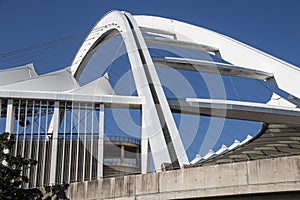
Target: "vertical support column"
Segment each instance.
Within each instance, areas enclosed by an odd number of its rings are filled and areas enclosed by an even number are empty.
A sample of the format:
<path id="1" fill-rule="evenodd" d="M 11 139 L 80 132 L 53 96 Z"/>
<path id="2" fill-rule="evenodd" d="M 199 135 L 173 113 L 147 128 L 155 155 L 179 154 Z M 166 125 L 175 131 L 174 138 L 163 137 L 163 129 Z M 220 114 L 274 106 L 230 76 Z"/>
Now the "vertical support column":
<path id="1" fill-rule="evenodd" d="M 79 154 L 80 138 L 80 122 L 81 124 L 80 120 L 81 120 L 80 116 L 81 112 L 81 105 L 82 104 L 78 103 L 78 110 L 77 114 L 78 112 L 77 121 L 77 133 L 76 148 L 76 157 L 75 161 L 76 159 L 75 170 L 75 181 L 78 181 L 78 176 L 79 160 Z"/>
<path id="2" fill-rule="evenodd" d="M 145 118 L 144 105 L 142 105 L 141 114 L 141 172 L 142 174 L 146 174 L 147 173 L 148 163 L 148 140 L 147 136 L 148 134 L 146 132 L 147 130 L 145 126 Z"/>
<path id="3" fill-rule="evenodd" d="M 124 156 L 125 158 L 124 151 L 124 145 L 121 145 L 121 163 L 124 163 Z"/>
<path id="4" fill-rule="evenodd" d="M 137 166 L 140 165 L 140 150 L 137 148 L 135 152 L 136 154 L 136 159 L 135 157 L 136 161 L 136 164 Z"/>
<path id="5" fill-rule="evenodd" d="M 5 128 L 5 132 L 7 132 L 11 134 L 13 134 L 14 122 L 14 114 L 13 99 L 8 99 L 7 104 L 6 124 Z"/>
<path id="6" fill-rule="evenodd" d="M 148 156 L 149 158 L 148 151 L 148 139 L 144 138 L 142 138 L 141 143 L 141 172 L 142 174 L 146 174 L 147 173 L 148 165 Z"/>
<path id="7" fill-rule="evenodd" d="M 66 117 L 67 113 L 67 102 L 65 102 L 64 105 L 63 123 L 64 124 L 63 131 L 63 146 L 62 155 L 61 174 L 61 178 L 60 182 L 63 183 L 64 183 L 64 176 L 65 178 L 64 174 L 67 172 L 64 171 L 65 167 L 64 166 L 68 163 L 65 163 L 65 156 L 66 140 L 66 131 L 67 115 Z M 71 139 L 70 140 L 71 142 Z"/>
<path id="8" fill-rule="evenodd" d="M 42 155 L 40 152 L 40 143 L 41 127 L 41 119 L 42 115 L 41 117 L 42 109 L 42 102 L 40 99 L 39 104 L 38 121 L 38 132 L 37 149 L 37 153 L 36 157 L 38 161 L 39 157 L 40 153 Z M 38 176 L 40 176 L 40 171 L 38 175 L 38 173 L 39 163 L 41 163 L 40 159 L 38 164 L 34 166 L 35 170 L 34 176 L 34 180 L 33 187 L 38 187 L 37 184 Z M 19 108 L 20 106 L 20 100 L 19 102 Z M 19 120 L 19 115 L 18 118 Z"/>
<path id="9" fill-rule="evenodd" d="M 70 116 L 71 123 L 70 128 L 71 126 L 70 133 L 70 137 L 69 154 L 69 161 L 68 165 L 69 169 L 68 174 L 68 183 L 72 182 L 71 181 L 71 175 L 73 174 L 72 172 L 72 168 L 71 166 L 74 161 L 73 162 L 72 156 L 72 152 L 74 147 L 73 146 L 73 126 L 74 110 L 74 103 L 72 100 L 71 109 L 71 118 Z"/>
<path id="10" fill-rule="evenodd" d="M 6 122 L 5 132 L 8 132 L 9 134 L 13 134 L 14 122 L 14 112 L 13 99 L 9 99 L 7 103 L 7 110 L 6 117 L 7 115 Z M 5 151 L 9 152 L 9 149 L 5 149 Z M 18 144 L 14 145 L 17 146 L 17 145 Z M 1 115 L 1 111 L 0 113 Z M 9 136 L 10 138 L 10 135 Z M 16 152 L 16 149 L 15 150 Z"/>
<path id="11" fill-rule="evenodd" d="M 58 139 L 59 121 L 59 101 L 55 101 L 55 104 L 53 116 L 53 125 L 52 142 L 51 158 L 50 169 L 50 178 L 49 183 L 50 185 L 54 185 L 55 184 L 56 174 L 57 157 L 58 147 Z"/>
<path id="12" fill-rule="evenodd" d="M 84 116 L 84 143 L 83 141 L 84 145 L 83 152 L 83 157 L 82 172 L 82 181 L 86 180 L 85 179 L 86 174 L 85 173 L 86 169 L 85 171 L 86 163 L 86 151 L 88 151 L 87 142 L 87 114 L 88 110 L 87 112 L 88 107 L 87 103 L 85 103 Z"/>
<path id="13" fill-rule="evenodd" d="M 98 147 L 98 165 L 97 174 L 97 178 L 101 178 L 103 177 L 103 173 L 104 155 L 104 104 L 100 104 L 99 117 L 99 130 Z"/>
<path id="14" fill-rule="evenodd" d="M 91 148 L 90 155 L 90 167 L 89 172 L 90 172 L 89 176 L 89 180 L 92 180 L 93 176 L 92 178 L 93 172 L 93 163 L 94 165 L 93 158 L 95 152 L 94 149 L 94 115 L 95 109 L 95 105 L 93 102 L 92 106 L 91 110 L 92 108 L 91 124 L 92 124 L 91 129 L 91 136 L 92 134 L 91 141 L 91 146 L 90 150 Z"/>

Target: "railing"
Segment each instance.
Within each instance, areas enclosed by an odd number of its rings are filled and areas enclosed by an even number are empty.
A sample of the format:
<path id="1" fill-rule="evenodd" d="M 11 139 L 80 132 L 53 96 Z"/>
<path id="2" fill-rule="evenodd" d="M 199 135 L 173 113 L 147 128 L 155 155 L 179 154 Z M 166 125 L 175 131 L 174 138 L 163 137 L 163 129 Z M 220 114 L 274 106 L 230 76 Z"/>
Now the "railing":
<path id="1" fill-rule="evenodd" d="M 106 136 L 105 136 L 104 140 L 106 141 L 117 142 L 126 142 L 135 144 L 140 145 L 141 143 L 140 139 L 126 136 L 125 136 L 110 135 Z"/>
<path id="2" fill-rule="evenodd" d="M 59 133 L 58 136 L 59 139 L 64 139 L 71 140 L 69 139 L 77 140 L 79 134 L 79 139 L 82 140 L 87 139 L 85 140 L 98 139 L 98 133 L 93 134 L 89 133 L 90 134 L 78 133 Z M 126 142 L 136 144 L 136 145 L 140 145 L 141 143 L 140 139 L 132 137 L 126 136 L 110 135 L 108 135 L 104 137 L 104 141 L 119 142 Z M 19 133 L 17 136 L 15 133 L 15 138 L 18 137 L 18 140 L 23 140 L 25 136 L 25 140 L 38 140 L 38 139 L 42 140 L 46 138 L 47 139 L 52 139 L 52 134 L 44 133 L 39 133 L 41 134 L 35 133 L 27 133 L 24 135 L 23 133 Z"/>
<path id="3" fill-rule="evenodd" d="M 137 157 L 110 159 L 105 159 L 103 155 L 99 151 L 104 152 L 105 145 L 110 142 L 124 142 L 140 146 L 140 139 L 128 136 L 116 135 L 107 135 L 101 136 L 104 130 L 104 123 L 100 120 L 104 115 L 104 105 L 98 102 L 85 102 L 61 101 L 33 99 L 10 99 L 10 101 L 0 98 L 0 128 L 2 132 L 7 131 L 14 134 L 15 144 L 11 151 L 13 155 L 19 155 L 26 158 L 35 158 L 39 163 L 28 170 L 23 170 L 23 174 L 29 178 L 29 182 L 23 185 L 24 188 L 31 188 L 56 184 L 67 183 L 86 180 L 93 180 L 106 175 L 102 169 L 103 159 L 108 163 L 117 163 L 133 170 L 130 169 L 128 173 L 139 171 L 140 162 L 139 153 L 137 153 Z M 12 126 L 7 126 L 8 122 Z M 101 140 L 99 138 L 100 134 Z"/>
<path id="4" fill-rule="evenodd" d="M 117 158 L 104 158 L 104 163 L 108 163 L 123 164 L 136 165 L 134 166 L 138 165 L 138 162 L 136 158 L 123 158 L 125 159 Z"/>

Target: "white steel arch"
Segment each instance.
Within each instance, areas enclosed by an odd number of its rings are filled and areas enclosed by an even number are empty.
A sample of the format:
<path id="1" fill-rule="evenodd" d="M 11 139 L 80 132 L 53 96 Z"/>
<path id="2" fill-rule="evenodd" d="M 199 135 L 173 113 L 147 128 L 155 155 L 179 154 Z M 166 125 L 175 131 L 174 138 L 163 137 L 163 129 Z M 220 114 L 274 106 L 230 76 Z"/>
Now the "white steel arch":
<path id="1" fill-rule="evenodd" d="M 273 79 L 269 79 L 270 82 L 277 85 L 281 89 L 289 93 L 298 98 L 300 98 L 300 90 L 296 86 L 300 85 L 300 69 L 295 66 L 265 53 L 231 38 L 204 28 L 178 21 L 159 17 L 147 16 L 134 16 L 135 19 L 140 27 L 146 30 L 151 30 L 172 35 L 176 40 L 209 46 L 218 49 L 217 55 L 221 55 L 221 58 L 235 65 L 250 69 L 267 72 L 274 75 L 275 83 Z"/>
<path id="2" fill-rule="evenodd" d="M 189 163 L 187 156 L 166 98 L 163 92 L 162 87 L 146 45 L 141 33 L 133 17 L 128 13 L 117 11 L 112 11 L 106 15 L 96 24 L 87 37 L 76 55 L 71 67 L 71 70 L 74 76 L 80 69 L 81 65 L 84 65 L 89 56 L 89 55 L 100 41 L 106 34 L 115 30 L 120 33 L 124 41 L 127 51 L 132 70 L 133 75 L 139 96 L 145 97 L 145 103 L 142 107 L 142 172 L 146 174 L 147 168 L 148 140 L 150 145 L 153 159 L 156 170 L 160 170 L 163 163 L 171 163 L 176 164 L 178 161 L 179 167 Z"/>
<path id="3" fill-rule="evenodd" d="M 146 163 L 148 147 L 148 139 L 150 144 L 156 170 L 160 170 L 162 163 L 178 161 L 180 166 L 189 163 L 186 154 L 169 106 L 153 63 L 158 61 L 150 57 L 145 41 L 160 44 L 167 43 L 172 46 L 202 50 L 214 53 L 234 65 L 222 66 L 219 64 L 187 60 L 184 62 L 201 64 L 199 69 L 205 70 L 213 65 L 218 69 L 211 73 L 217 73 L 225 67 L 225 72 L 229 69 L 236 70 L 239 76 L 259 77 L 277 85 L 280 88 L 298 98 L 300 98 L 300 93 L 293 85 L 300 85 L 300 70 L 296 67 L 290 64 L 221 34 L 196 26 L 174 20 L 159 17 L 147 16 L 136 16 L 132 17 L 129 13 L 117 11 L 112 11 L 100 19 L 90 32 L 77 53 L 71 66 L 72 74 L 77 77 L 99 44 L 113 34 L 120 33 L 124 41 L 130 62 L 139 97 L 145 97 L 146 101 L 142 108 L 142 163 Z M 141 29 L 145 32 L 155 33 L 167 36 L 172 39 L 159 39 L 144 38 L 141 33 Z M 179 59 L 179 63 L 172 64 L 159 61 L 161 64 L 180 68 L 180 64 L 184 61 Z M 146 164 L 141 168 L 144 174 L 146 171 Z M 155 116 L 149 114 L 154 110 Z M 273 97 L 278 97 L 274 93 Z M 173 58 L 167 58 L 168 61 Z M 290 81 L 286 81 L 288 77 Z"/>

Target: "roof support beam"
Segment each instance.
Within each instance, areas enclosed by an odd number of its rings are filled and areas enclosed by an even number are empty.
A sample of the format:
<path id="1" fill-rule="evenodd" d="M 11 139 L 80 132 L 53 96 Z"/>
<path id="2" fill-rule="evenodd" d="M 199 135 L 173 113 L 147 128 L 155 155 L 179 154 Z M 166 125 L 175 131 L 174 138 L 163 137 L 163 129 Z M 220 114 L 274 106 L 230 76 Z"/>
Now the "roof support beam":
<path id="1" fill-rule="evenodd" d="M 177 40 L 167 38 L 159 37 L 144 37 L 146 43 L 161 45 L 175 47 L 188 49 L 192 50 L 196 50 L 208 52 L 217 52 L 218 50 L 218 48 L 213 47 L 205 45 L 189 42 Z"/>
<path id="2" fill-rule="evenodd" d="M 148 16 L 134 16 L 139 26 L 148 28 L 157 29 L 161 31 L 167 31 L 176 35 L 176 39 L 184 41 L 197 43 L 215 47 L 218 47 L 223 59 L 238 66 L 244 66 L 249 69 L 256 70 L 262 70 L 266 72 L 274 74 L 277 86 L 281 89 L 294 96 L 300 99 L 300 90 L 295 86 L 300 84 L 300 69 L 297 67 L 281 60 L 256 49 L 233 39 L 229 37 L 201 27 L 199 27 L 175 20 L 158 17 Z"/>
<path id="3" fill-rule="evenodd" d="M 153 60 L 155 65 L 161 66 L 164 67 L 171 67 L 176 69 L 202 72 L 216 74 L 220 74 L 232 76 L 236 76 L 248 78 L 252 78 L 264 80 L 269 79 L 273 77 L 273 74 L 261 71 L 244 68 L 229 64 L 207 61 L 193 59 L 181 58 L 170 57 L 160 58 L 154 57 Z"/>
<path id="4" fill-rule="evenodd" d="M 283 107 L 258 103 L 236 101 L 224 100 L 201 99 L 187 98 L 188 99 L 176 100 L 170 100 L 168 101 L 172 111 L 173 112 L 189 114 L 210 116 L 236 119 L 243 120 L 256 121 L 270 123 L 282 123 L 300 125 L 300 109 L 296 108 Z"/>
<path id="5" fill-rule="evenodd" d="M 131 96 L 111 95 L 85 95 L 69 93 L 44 92 L 17 91 L 0 91 L 0 98 L 23 99 L 46 100 L 69 101 L 78 102 L 97 103 L 101 103 L 105 104 L 106 107 L 115 108 L 141 109 L 142 104 L 144 104 L 144 98 L 142 97 Z"/>
<path id="6" fill-rule="evenodd" d="M 176 35 L 173 33 L 172 32 L 158 29 L 146 27 L 139 27 L 141 31 L 141 32 L 148 33 L 153 33 L 161 35 L 173 36 L 171 37 L 176 38 Z"/>

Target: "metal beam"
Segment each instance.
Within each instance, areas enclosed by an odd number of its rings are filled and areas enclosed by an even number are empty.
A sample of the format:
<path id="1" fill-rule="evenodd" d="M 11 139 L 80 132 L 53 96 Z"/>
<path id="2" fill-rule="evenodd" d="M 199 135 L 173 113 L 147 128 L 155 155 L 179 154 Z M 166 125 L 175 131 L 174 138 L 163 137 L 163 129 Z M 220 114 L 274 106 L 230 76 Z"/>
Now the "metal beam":
<path id="1" fill-rule="evenodd" d="M 147 28 L 157 29 L 162 32 L 167 31 L 171 32 L 176 35 L 176 39 L 189 42 L 190 41 L 200 44 L 205 44 L 205 45 L 218 47 L 221 55 L 223 59 L 238 66 L 244 66 L 249 69 L 256 70 L 261 70 L 273 74 L 276 81 L 277 87 L 298 98 L 300 98 L 300 90 L 294 86 L 300 85 L 300 71 L 299 67 L 290 64 L 252 47 L 235 40 L 234 39 L 216 32 L 200 27 L 174 20 L 159 17 L 147 16 L 134 16 L 139 26 Z"/>
<path id="2" fill-rule="evenodd" d="M 193 50 L 196 50 L 208 52 L 217 52 L 218 50 L 218 48 L 213 47 L 205 45 L 189 42 L 172 39 L 160 37 L 144 37 L 146 43 L 162 45 L 167 46 L 182 48 Z"/>
<path id="3" fill-rule="evenodd" d="M 153 153 L 155 151 L 157 151 L 152 143 L 154 142 L 153 137 L 153 132 L 149 137 L 149 141 L 152 151 L 152 155 L 157 154 L 159 159 L 155 160 L 156 170 L 159 163 L 159 168 L 161 168 L 162 162 L 157 160 L 161 160 L 163 154 L 167 151 L 170 157 L 172 163 L 174 167 L 180 167 L 184 165 L 189 163 L 188 158 L 185 151 L 184 146 L 180 137 L 179 132 L 167 101 L 167 99 L 164 93 L 163 88 L 154 65 L 147 47 L 141 32 L 132 16 L 128 13 L 125 13 L 126 17 L 128 18 L 134 29 L 132 29 L 136 44 L 139 50 L 139 54 L 141 59 L 146 77 L 147 84 L 150 90 L 151 94 L 152 101 L 147 108 L 149 115 L 151 112 L 151 120 L 153 125 L 154 120 L 159 121 L 160 125 L 160 131 L 158 128 L 157 130 L 162 133 L 167 146 L 164 147 L 160 145 L 158 148 L 162 148 L 162 151 Z M 150 131 L 155 132 L 152 126 L 150 126 Z M 141 85 L 136 84 L 137 87 L 140 87 Z M 158 141 L 155 141 L 156 145 L 158 145 Z M 140 74 L 138 76 L 134 76 L 135 80 Z M 155 136 L 157 140 L 160 138 Z M 156 113 L 152 112 L 156 110 Z M 145 86 L 143 84 L 143 89 Z M 148 110 L 149 108 L 152 110 Z"/>
<path id="4" fill-rule="evenodd" d="M 154 64 L 160 66 L 165 67 L 169 67 L 182 70 L 186 70 L 202 72 L 216 74 L 220 74 L 232 76 L 236 76 L 248 78 L 252 78 L 264 80 L 269 79 L 273 77 L 273 74 L 266 72 L 250 69 L 245 68 L 229 64 L 215 62 L 209 61 L 200 60 L 184 58 L 166 57 L 163 58 L 153 57 L 153 60 Z"/>
<path id="5" fill-rule="evenodd" d="M 139 27 L 141 31 L 141 32 L 148 33 L 153 33 L 161 35 L 166 35 L 171 36 L 175 38 L 176 37 L 175 33 L 168 31 L 158 29 L 146 27 Z"/>
<path id="6" fill-rule="evenodd" d="M 142 97 L 131 96 L 111 95 L 79 95 L 70 93 L 44 92 L 39 92 L 19 91 L 0 91 L 0 98 L 4 98 L 27 99 L 40 100 L 69 101 L 76 102 L 97 103 L 101 103 L 105 104 L 106 107 L 121 108 L 125 108 L 140 109 L 142 104 L 144 104 L 144 98 Z"/>
<path id="7" fill-rule="evenodd" d="M 180 113 L 209 116 L 229 118 L 243 120 L 256 121 L 270 123 L 280 123 L 293 124 L 300 125 L 300 108 L 293 108 L 262 104 L 263 103 L 244 102 L 238 101 L 222 100 L 202 99 L 186 98 L 188 99 L 170 100 L 168 101 L 172 111 L 175 112 Z"/>

